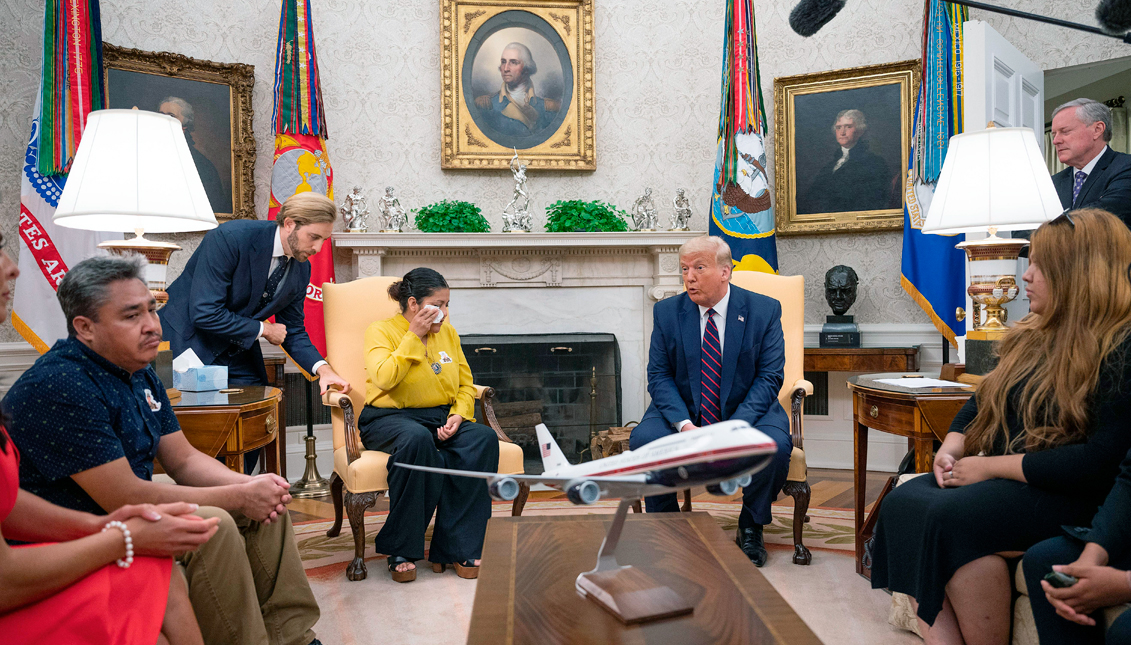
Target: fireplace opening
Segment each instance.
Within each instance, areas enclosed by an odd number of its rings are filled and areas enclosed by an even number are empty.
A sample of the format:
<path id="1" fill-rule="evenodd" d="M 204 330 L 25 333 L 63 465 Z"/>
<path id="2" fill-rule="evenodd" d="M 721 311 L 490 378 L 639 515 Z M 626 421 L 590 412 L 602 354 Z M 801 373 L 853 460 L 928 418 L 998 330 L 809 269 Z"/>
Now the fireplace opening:
<path id="1" fill-rule="evenodd" d="M 493 387 L 496 393 L 494 409 L 501 426 L 511 439 L 523 448 L 525 473 L 540 474 L 543 468 L 534 428 L 538 422 L 546 425 L 571 463 L 591 460 L 591 438 L 600 430 L 621 425 L 621 359 L 616 337 L 609 333 L 570 333 L 566 334 L 466 335 L 461 337 L 462 347 L 471 369 L 476 384 Z"/>

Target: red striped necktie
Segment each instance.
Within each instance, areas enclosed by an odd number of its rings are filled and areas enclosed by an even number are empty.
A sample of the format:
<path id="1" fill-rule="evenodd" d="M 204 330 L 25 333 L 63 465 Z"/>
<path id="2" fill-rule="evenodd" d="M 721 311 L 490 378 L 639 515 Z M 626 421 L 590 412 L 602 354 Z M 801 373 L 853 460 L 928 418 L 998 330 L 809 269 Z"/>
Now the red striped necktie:
<path id="1" fill-rule="evenodd" d="M 701 395 L 700 426 L 704 426 L 717 423 L 721 420 L 720 394 L 721 374 L 721 345 L 717 326 L 714 317 L 716 313 L 713 308 L 708 310 L 706 326 L 702 341 L 702 351 L 701 380 L 702 390 Z"/>

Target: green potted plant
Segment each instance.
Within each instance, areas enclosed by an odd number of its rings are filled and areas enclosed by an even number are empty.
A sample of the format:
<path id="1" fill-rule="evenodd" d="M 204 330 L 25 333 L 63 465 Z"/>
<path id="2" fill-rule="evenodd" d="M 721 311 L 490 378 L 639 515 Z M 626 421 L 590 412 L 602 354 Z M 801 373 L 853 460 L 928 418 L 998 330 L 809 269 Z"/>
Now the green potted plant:
<path id="1" fill-rule="evenodd" d="M 551 232 L 623 232 L 628 230 L 625 219 L 626 213 L 612 205 L 599 201 L 568 200 L 555 202 L 547 210 L 547 218 L 546 231 Z"/>
<path id="2" fill-rule="evenodd" d="M 491 231 L 489 223 L 482 215 L 479 207 L 469 202 L 464 201 L 444 200 L 414 210 L 416 227 L 423 232 L 448 233 L 458 232 L 471 233 L 482 233 Z"/>

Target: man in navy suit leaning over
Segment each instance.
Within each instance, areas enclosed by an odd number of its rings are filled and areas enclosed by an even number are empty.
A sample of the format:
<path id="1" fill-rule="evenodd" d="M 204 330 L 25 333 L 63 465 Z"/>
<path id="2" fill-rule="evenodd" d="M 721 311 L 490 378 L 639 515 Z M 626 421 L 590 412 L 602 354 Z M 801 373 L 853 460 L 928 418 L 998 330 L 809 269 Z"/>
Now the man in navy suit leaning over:
<path id="1" fill-rule="evenodd" d="M 179 277 L 168 287 L 169 303 L 159 311 L 164 335 L 175 357 L 190 347 L 205 364 L 228 365 L 230 384 L 267 385 L 267 376 L 258 340 L 263 337 L 273 344 L 282 346 L 305 372 L 319 376 L 322 393 L 333 384 L 348 392 L 349 384 L 335 372 L 312 344 L 305 329 L 304 300 L 311 273 L 308 259 L 318 252 L 331 233 L 338 212 L 333 201 L 317 193 L 310 192 L 294 195 L 283 204 L 275 221 L 231 220 L 207 234 Z M 272 315 L 277 322 L 267 322 Z"/>
<path id="2" fill-rule="evenodd" d="M 633 450 L 667 435 L 733 419 L 742 419 L 774 440 L 779 448 L 771 464 L 754 476 L 750 485 L 745 487 L 736 542 L 756 566 L 762 567 L 768 558 L 763 539 L 763 525 L 771 523 L 771 504 L 786 481 L 792 448 L 787 415 L 777 399 L 784 379 L 785 356 L 780 302 L 729 284 L 733 261 L 728 244 L 717 236 L 704 236 L 690 240 L 680 248 L 679 257 L 686 292 L 655 304 L 648 368 L 648 389 L 652 402 L 639 425 L 633 429 L 629 444 Z M 679 511 L 675 494 L 645 498 L 647 512 Z"/>

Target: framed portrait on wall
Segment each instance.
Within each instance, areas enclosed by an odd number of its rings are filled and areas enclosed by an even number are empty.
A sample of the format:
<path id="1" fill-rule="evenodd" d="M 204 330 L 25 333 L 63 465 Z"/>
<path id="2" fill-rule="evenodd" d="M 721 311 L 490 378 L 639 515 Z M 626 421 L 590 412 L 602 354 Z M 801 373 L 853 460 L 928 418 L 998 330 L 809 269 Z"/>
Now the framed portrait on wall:
<path id="1" fill-rule="evenodd" d="M 516 151 L 528 167 L 564 170 L 595 170 L 592 0 L 543 0 L 509 1 L 441 0 L 442 84 L 442 167 L 449 169 L 507 168 Z"/>
<path id="2" fill-rule="evenodd" d="M 901 229 L 903 221 L 903 196 L 908 171 L 914 103 L 918 92 L 920 63 L 916 60 L 779 78 L 775 78 L 775 169 L 776 225 L 778 234 L 798 234 Z"/>
<path id="3" fill-rule="evenodd" d="M 217 63 L 166 52 L 150 52 L 104 44 L 103 55 L 109 108 L 136 109 L 165 113 L 181 121 L 190 151 L 213 210 L 218 219 L 240 218 L 255 219 L 253 171 L 256 151 L 252 125 L 251 96 L 255 71 L 251 65 Z"/>

